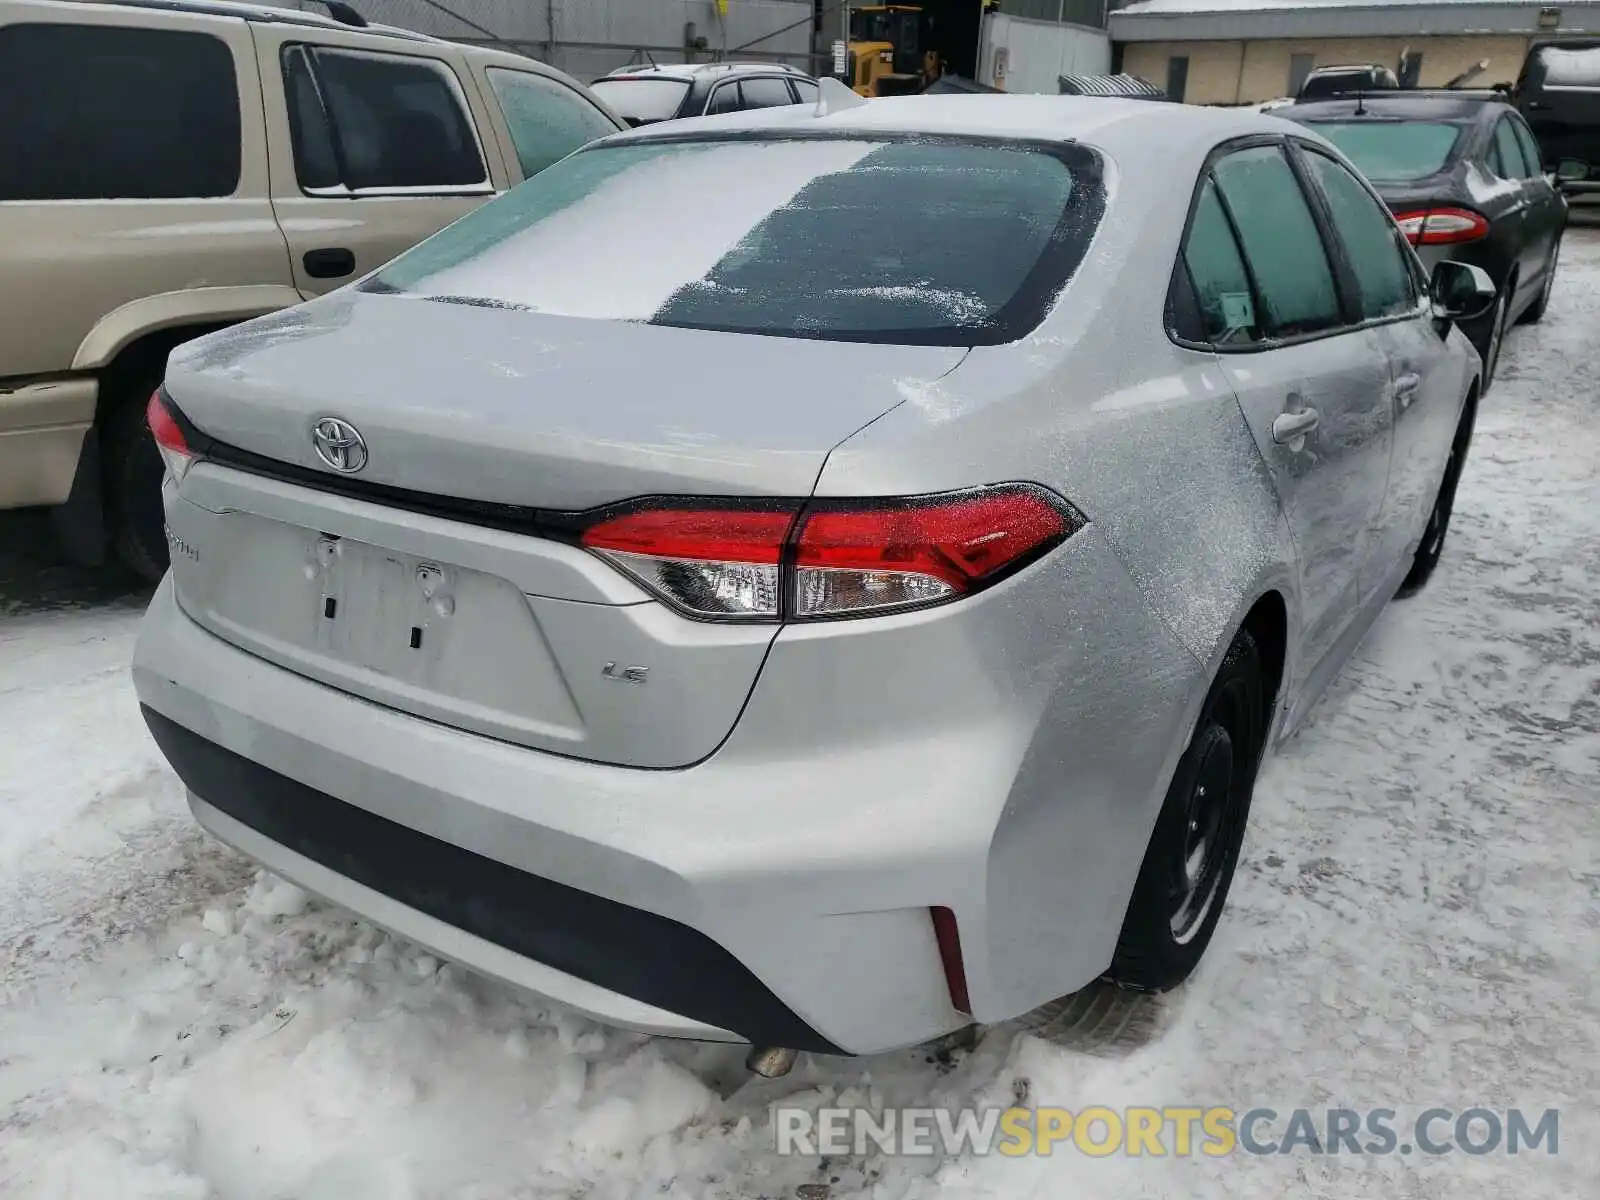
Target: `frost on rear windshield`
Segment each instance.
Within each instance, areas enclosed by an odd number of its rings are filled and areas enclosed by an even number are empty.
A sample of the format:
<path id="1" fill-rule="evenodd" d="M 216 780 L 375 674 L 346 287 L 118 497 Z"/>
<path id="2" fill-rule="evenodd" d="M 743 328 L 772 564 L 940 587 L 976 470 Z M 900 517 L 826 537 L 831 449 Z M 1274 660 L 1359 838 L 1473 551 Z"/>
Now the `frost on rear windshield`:
<path id="1" fill-rule="evenodd" d="M 1309 126 L 1335 144 L 1368 179 L 1375 181 L 1398 182 L 1422 179 L 1443 170 L 1466 128 L 1462 123 L 1381 120 L 1347 122 L 1306 122 Z"/>
<path id="2" fill-rule="evenodd" d="M 1086 150 L 1056 153 L 1016 145 L 941 140 L 883 141 L 810 138 L 626 144 L 583 151 L 556 164 L 402 256 L 363 286 L 370 290 L 518 308 L 549 314 L 789 336 L 934 344 L 975 344 L 1019 338 L 1036 324 L 1078 263 L 1100 215 L 1097 163 Z"/>

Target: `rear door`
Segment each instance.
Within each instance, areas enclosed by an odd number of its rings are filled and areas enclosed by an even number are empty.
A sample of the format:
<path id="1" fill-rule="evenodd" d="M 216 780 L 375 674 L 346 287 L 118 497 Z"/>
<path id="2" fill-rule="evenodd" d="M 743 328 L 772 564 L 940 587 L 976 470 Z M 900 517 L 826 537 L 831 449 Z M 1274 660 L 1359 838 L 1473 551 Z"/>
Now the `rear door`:
<path id="1" fill-rule="evenodd" d="M 1357 315 L 1383 347 L 1389 366 L 1394 429 L 1385 501 L 1371 531 L 1371 570 L 1363 574 L 1363 593 L 1368 596 L 1391 582 L 1393 574 L 1409 559 L 1422 533 L 1447 456 L 1460 409 L 1462 382 L 1458 361 L 1447 352 L 1445 337 L 1439 333 L 1404 238 L 1380 199 L 1352 171 L 1314 145 L 1298 143 L 1300 157 L 1319 194 L 1342 259 L 1347 289 L 1354 297 Z"/>
<path id="2" fill-rule="evenodd" d="M 1371 532 L 1383 509 L 1392 434 L 1388 362 L 1375 334 L 1345 320 L 1327 246 L 1280 139 L 1225 147 L 1201 187 L 1184 252 L 1208 330 L 1262 456 L 1274 478 L 1297 550 L 1308 671 L 1327 655 L 1359 610 L 1362 577 L 1372 550 Z"/>
<path id="3" fill-rule="evenodd" d="M 1488 160 L 1496 175 L 1515 186 L 1513 202 L 1500 219 L 1510 224 L 1513 260 L 1517 274 L 1517 292 L 1510 299 L 1511 320 L 1542 289 L 1544 262 L 1549 242 L 1543 230 L 1549 213 L 1541 207 L 1543 178 L 1530 169 L 1518 140 L 1511 115 L 1507 114 L 1496 121 Z"/>
<path id="4" fill-rule="evenodd" d="M 1541 164 L 1539 148 L 1525 121 L 1518 115 L 1509 115 L 1506 119 L 1511 126 L 1521 149 L 1530 174 L 1529 187 L 1530 196 L 1529 227 L 1531 238 L 1537 242 L 1536 251 L 1541 276 L 1554 266 L 1554 252 L 1566 224 L 1566 202 Z"/>
<path id="5" fill-rule="evenodd" d="M 370 37 L 342 31 L 263 23 L 254 26 L 271 140 L 272 205 L 289 246 L 297 287 L 306 297 L 326 292 L 374 269 L 502 190 L 511 180 L 496 141 L 488 132 L 485 106 L 459 52 L 446 44 Z"/>

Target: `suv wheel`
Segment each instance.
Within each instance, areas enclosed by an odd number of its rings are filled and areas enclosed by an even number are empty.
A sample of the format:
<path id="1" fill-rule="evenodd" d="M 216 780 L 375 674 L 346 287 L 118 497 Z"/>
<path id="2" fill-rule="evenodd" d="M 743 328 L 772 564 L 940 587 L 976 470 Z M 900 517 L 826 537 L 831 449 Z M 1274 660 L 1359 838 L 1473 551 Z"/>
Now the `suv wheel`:
<path id="1" fill-rule="evenodd" d="M 106 514 L 111 545 L 118 558 L 133 571 L 150 582 L 158 581 L 168 566 L 168 549 L 165 538 L 165 522 L 161 490 L 165 465 L 146 424 L 146 407 L 150 396 L 159 383 L 159 375 L 125 382 L 108 399 L 114 406 L 103 429 L 103 461 Z"/>
<path id="2" fill-rule="evenodd" d="M 1218 922 L 1238 860 L 1266 730 L 1261 663 L 1257 644 L 1246 629 L 1236 636 L 1207 695 L 1191 741 L 1178 764 L 1140 870 L 1108 976 L 1119 985 L 1157 993 L 1179 985 L 1201 959 Z"/>

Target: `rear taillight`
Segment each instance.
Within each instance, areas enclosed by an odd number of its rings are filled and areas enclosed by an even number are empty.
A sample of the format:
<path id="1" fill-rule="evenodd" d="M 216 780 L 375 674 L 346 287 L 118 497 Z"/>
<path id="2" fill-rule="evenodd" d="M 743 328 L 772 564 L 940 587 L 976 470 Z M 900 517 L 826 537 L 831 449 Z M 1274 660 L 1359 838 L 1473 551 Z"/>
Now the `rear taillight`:
<path id="1" fill-rule="evenodd" d="M 1480 214 L 1464 208 L 1447 207 L 1405 212 L 1396 215 L 1396 221 L 1411 245 L 1433 245 L 1454 244 L 1475 241 L 1489 235 L 1489 222 Z"/>
<path id="2" fill-rule="evenodd" d="M 909 499 L 813 502 L 802 511 L 797 503 L 758 502 L 712 508 L 685 501 L 652 502 L 600 520 L 582 531 L 580 542 L 629 573 L 650 590 L 691 616 L 728 620 L 825 619 L 899 611 L 947 601 L 981 590 L 1037 558 L 1081 528 L 1085 519 L 1056 495 L 1034 484 L 1005 485 Z"/>
<path id="3" fill-rule="evenodd" d="M 170 410 L 163 391 L 157 388 L 148 402 L 146 416 L 147 423 L 169 473 L 175 481 L 181 481 L 194 460 L 195 456 L 188 444 L 182 429 Z"/>

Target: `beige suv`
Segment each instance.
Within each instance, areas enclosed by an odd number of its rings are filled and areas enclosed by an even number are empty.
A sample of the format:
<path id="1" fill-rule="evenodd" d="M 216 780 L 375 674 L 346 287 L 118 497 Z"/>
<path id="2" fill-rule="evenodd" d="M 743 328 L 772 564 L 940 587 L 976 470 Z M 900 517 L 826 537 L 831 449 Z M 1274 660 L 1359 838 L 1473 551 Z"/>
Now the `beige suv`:
<path id="1" fill-rule="evenodd" d="M 108 544 L 135 570 L 154 578 L 167 564 L 159 497 L 160 461 L 143 423 L 144 406 L 174 345 L 199 334 L 299 302 L 360 277 L 468 210 L 623 122 L 572 78 L 522 57 L 367 24 L 345 4 L 328 6 L 338 17 L 210 0 L 2 0 L 0 15 L 0 508 L 57 505 L 58 524 L 76 555 L 97 562 Z"/>

